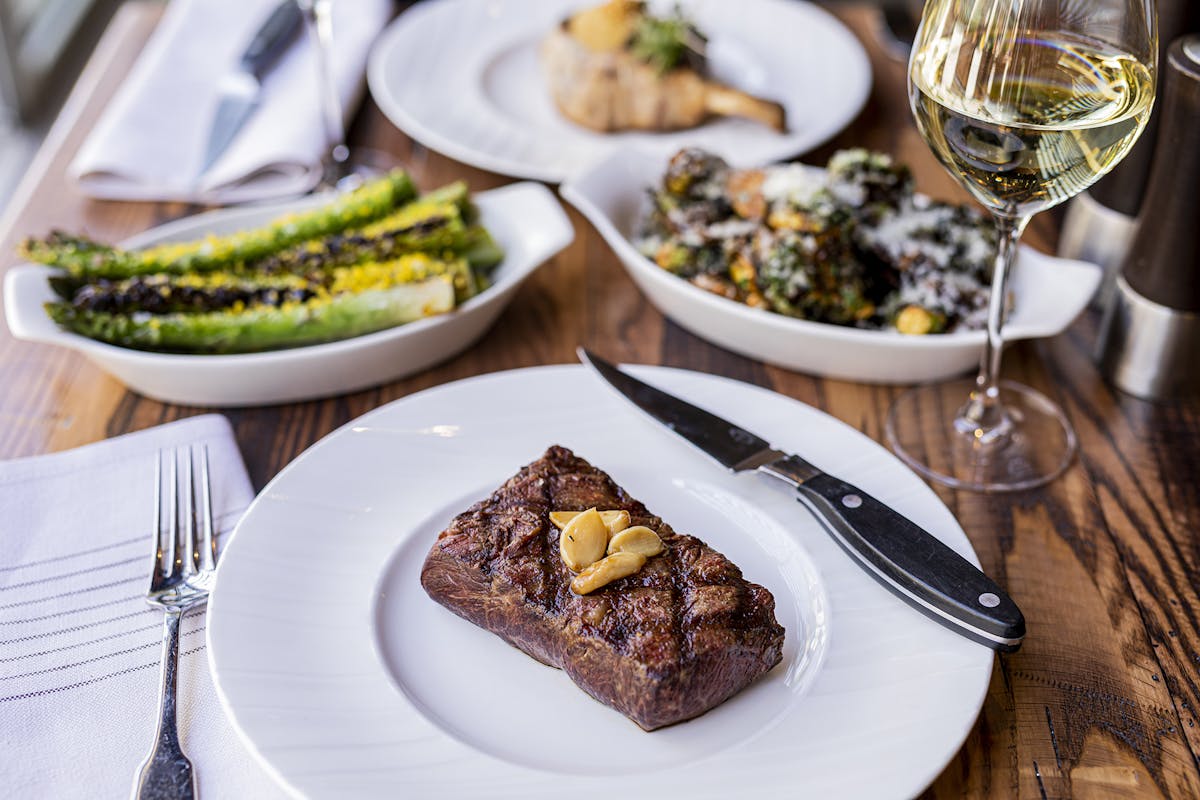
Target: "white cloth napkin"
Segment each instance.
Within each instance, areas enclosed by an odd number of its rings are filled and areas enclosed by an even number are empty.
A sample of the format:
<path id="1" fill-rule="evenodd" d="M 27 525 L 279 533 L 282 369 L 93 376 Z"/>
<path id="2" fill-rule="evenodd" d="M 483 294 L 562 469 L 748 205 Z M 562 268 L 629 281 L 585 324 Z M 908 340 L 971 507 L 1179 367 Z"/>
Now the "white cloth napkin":
<path id="1" fill-rule="evenodd" d="M 137 770 L 153 744 L 157 715 L 162 613 L 144 603 L 151 567 L 154 470 L 159 448 L 208 443 L 214 515 L 219 535 L 228 534 L 254 495 L 227 419 L 209 414 L 57 454 L 0 462 L 0 795 L 16 798 L 129 798 Z M 285 796 L 244 747 L 227 721 L 215 695 L 205 651 L 205 613 L 194 609 L 183 618 L 177 707 L 181 742 L 195 769 L 201 798 L 272 798 Z"/>
<path id="2" fill-rule="evenodd" d="M 218 102 L 221 77 L 235 70 L 248 43 L 280 0 L 172 0 L 130 74 L 70 165 L 70 173 L 87 195 L 109 199 L 197 201 L 211 203 L 243 202 L 306 192 L 316 184 L 325 140 L 320 114 L 318 73 L 310 40 L 304 31 L 263 80 L 260 105 L 210 171 L 199 175 Z M 349 115 L 358 104 L 364 84 L 365 66 L 370 45 L 391 16 L 391 0 L 339 0 L 333 3 L 333 71 L 345 114 Z"/>

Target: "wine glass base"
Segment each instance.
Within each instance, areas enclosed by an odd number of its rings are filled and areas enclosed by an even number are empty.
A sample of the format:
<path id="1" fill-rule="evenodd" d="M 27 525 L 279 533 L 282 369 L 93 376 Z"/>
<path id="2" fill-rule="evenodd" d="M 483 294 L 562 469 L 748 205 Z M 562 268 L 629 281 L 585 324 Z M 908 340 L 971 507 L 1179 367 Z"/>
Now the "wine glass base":
<path id="1" fill-rule="evenodd" d="M 1075 434 L 1060 408 L 1047 397 L 1031 388 L 1011 381 L 1000 381 L 1000 402 L 1007 411 L 1009 427 L 1005 435 L 987 443 L 955 423 L 965 399 L 976 389 L 976 380 L 972 378 L 917 387 L 900 395 L 890 409 L 885 430 L 888 445 L 904 462 L 924 477 L 951 487 L 984 492 L 1004 492 L 1025 490 L 1045 484 L 1062 474 L 1073 458 L 1077 447 Z"/>

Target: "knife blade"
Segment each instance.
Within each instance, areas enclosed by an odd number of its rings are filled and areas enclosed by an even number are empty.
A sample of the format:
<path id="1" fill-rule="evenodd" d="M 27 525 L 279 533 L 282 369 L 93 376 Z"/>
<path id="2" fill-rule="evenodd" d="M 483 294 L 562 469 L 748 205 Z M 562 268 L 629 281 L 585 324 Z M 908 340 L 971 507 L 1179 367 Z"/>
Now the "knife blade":
<path id="1" fill-rule="evenodd" d="M 206 173 L 228 147 L 258 106 L 262 80 L 294 40 L 301 29 L 302 15 L 296 0 L 283 0 L 264 21 L 239 59 L 238 69 L 223 78 L 220 85 L 220 98 L 211 129 L 200 174 Z"/>
<path id="2" fill-rule="evenodd" d="M 1017 651 L 1026 632 L 1023 615 L 1013 600 L 984 573 L 924 529 L 854 485 L 826 473 L 796 455 L 774 449 L 764 439 L 720 417 L 635 378 L 583 348 L 577 348 L 578 357 L 624 397 L 646 413 L 733 472 L 755 471 L 786 483 L 832 537 L 871 576 L 918 611 L 959 634 L 1001 652 Z"/>

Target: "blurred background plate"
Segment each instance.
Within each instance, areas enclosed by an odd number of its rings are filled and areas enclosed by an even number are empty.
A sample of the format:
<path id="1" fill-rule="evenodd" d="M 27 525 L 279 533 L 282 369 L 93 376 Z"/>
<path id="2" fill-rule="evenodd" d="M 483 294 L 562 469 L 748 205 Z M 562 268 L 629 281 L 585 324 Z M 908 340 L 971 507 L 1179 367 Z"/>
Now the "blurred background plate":
<path id="1" fill-rule="evenodd" d="M 639 288 L 662 313 L 699 337 L 740 354 L 783 367 L 832 378 L 882 384 L 915 383 L 945 379 L 977 367 L 987 338 L 983 329 L 919 336 L 889 331 L 863 329 L 793 318 L 720 297 L 664 270 L 639 253 L 631 241 L 647 202 L 647 188 L 658 184 L 668 161 L 664 156 L 641 152 L 616 152 L 563 185 L 560 194 L 584 214 L 613 249 Z M 1085 309 L 1101 278 L 1099 266 L 1052 257 L 1023 246 L 1010 282 L 1014 306 L 1004 329 L 1006 341 L 1051 336 L 1061 332 Z M 729 161 L 741 166 L 762 164 L 728 152 Z"/>
<path id="2" fill-rule="evenodd" d="M 526 276 L 572 241 L 575 232 L 556 198 L 542 185 L 523 183 L 472 195 L 481 212 L 481 220 L 506 253 L 493 275 L 493 285 L 452 311 L 374 333 L 324 344 L 258 353 L 219 355 L 172 354 L 141 351 L 99 342 L 62 329 L 47 316 L 42 304 L 57 298 L 47 280 L 55 271 L 48 267 L 30 265 L 14 267 L 4 277 L 4 314 L 15 338 L 54 344 L 77 350 L 137 392 L 162 401 L 190 405 L 227 407 L 299 401 L 353 391 L 393 380 L 449 358 L 469 346 L 493 324 Z M 131 249 L 166 242 L 191 240 L 210 234 L 220 235 L 259 226 L 284 213 L 327 202 L 329 197 L 315 196 L 281 203 L 219 210 L 179 220 L 142 233 L 121 244 Z"/>
<path id="3" fill-rule="evenodd" d="M 376 43 L 368 65 L 368 85 L 380 109 L 398 127 L 432 149 L 474 166 L 512 176 L 557 182 L 620 146 L 634 145 L 666 154 L 688 144 L 739 154 L 757 162 L 777 160 L 812 149 L 837 133 L 857 115 L 869 95 L 872 77 L 866 53 L 855 36 L 832 15 L 809 3 L 792 0 L 691 0 L 681 5 L 708 38 L 713 76 L 740 89 L 778 101 L 786 107 L 789 132 L 781 135 L 745 119 L 719 119 L 693 129 L 666 133 L 638 132 L 603 134 L 574 125 L 559 114 L 550 97 L 537 59 L 540 40 L 576 8 L 599 4 L 602 0 L 438 0 L 417 5 L 401 15 Z"/>

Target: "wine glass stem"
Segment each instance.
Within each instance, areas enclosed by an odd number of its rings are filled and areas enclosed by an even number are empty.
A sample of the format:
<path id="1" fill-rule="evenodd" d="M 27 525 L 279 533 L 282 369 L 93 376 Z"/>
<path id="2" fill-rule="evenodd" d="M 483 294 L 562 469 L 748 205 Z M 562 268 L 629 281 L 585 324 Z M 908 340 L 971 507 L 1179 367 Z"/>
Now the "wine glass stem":
<path id="1" fill-rule="evenodd" d="M 968 401 L 959 412 L 956 426 L 964 432 L 968 432 L 983 444 L 1006 434 L 1009 421 L 999 398 L 1000 370 L 1003 346 L 1003 328 L 1007 303 L 1008 282 L 1016 256 L 1020 237 L 1029 221 L 1030 216 L 1015 216 L 996 213 L 995 217 L 999 238 L 989 303 L 986 343 L 975 388 Z"/>
<path id="2" fill-rule="evenodd" d="M 325 132 L 325 146 L 322 158 L 322 173 L 320 187 L 332 188 L 346 175 L 349 151 L 346 145 L 342 109 L 331 65 L 332 31 L 331 0 L 296 0 L 303 13 L 307 31 L 314 50 L 317 67 L 322 120 Z"/>

